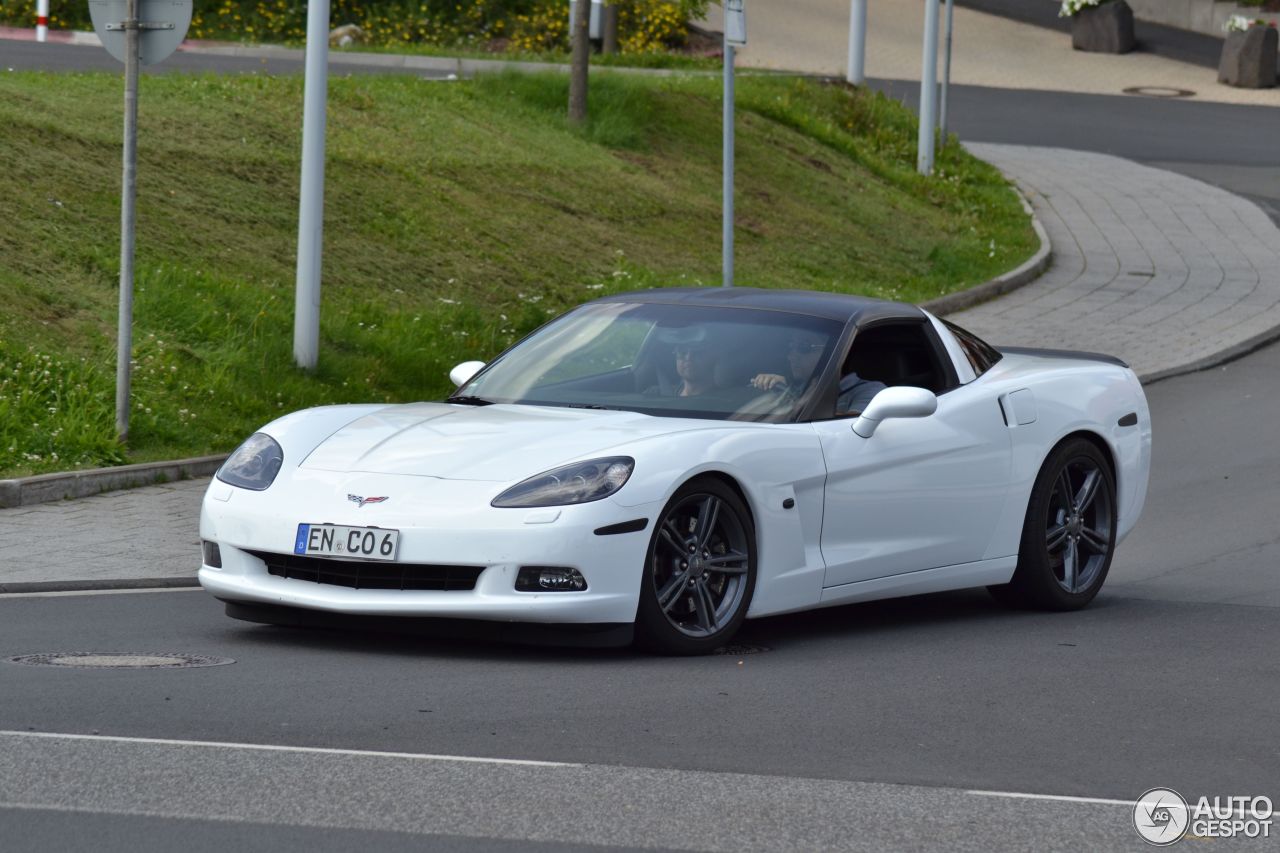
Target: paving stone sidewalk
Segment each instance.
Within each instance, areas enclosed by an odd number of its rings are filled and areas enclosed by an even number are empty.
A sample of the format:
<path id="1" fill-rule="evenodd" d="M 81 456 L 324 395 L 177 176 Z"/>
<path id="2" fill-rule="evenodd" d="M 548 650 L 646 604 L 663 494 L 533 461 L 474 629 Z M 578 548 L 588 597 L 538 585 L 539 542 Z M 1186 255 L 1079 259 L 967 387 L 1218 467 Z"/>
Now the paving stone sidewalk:
<path id="1" fill-rule="evenodd" d="M 951 316 L 993 343 L 1091 350 L 1122 356 L 1147 378 L 1178 372 L 1280 330 L 1280 230 L 1251 202 L 1192 179 L 1109 156 L 1045 148 L 975 144 L 968 147 L 1015 179 L 1030 199 L 1050 238 L 1055 258 L 1049 271 L 1035 282 L 1003 298 Z M 205 478 L 63 502 L 0 510 L 0 586 L 149 578 L 193 580 L 198 564 L 198 516 Z"/>
<path id="2" fill-rule="evenodd" d="M 209 480 L 202 478 L 128 490 L 114 491 L 76 500 L 39 504 L 0 510 L 0 592 L 28 589 L 30 584 L 56 584 L 67 582 L 154 578 L 189 578 L 192 584 L 201 560 L 198 529 L 200 503 Z"/>
<path id="3" fill-rule="evenodd" d="M 1123 357 L 1146 382 L 1207 365 L 1227 353 L 1246 350 L 1274 337 L 1280 328 L 1280 230 L 1257 205 L 1231 193 L 1187 177 L 1107 155 L 1059 149 L 971 143 L 966 147 L 1016 181 L 1030 200 L 1050 238 L 1054 260 L 1048 272 L 1032 284 L 999 299 L 951 316 L 955 321 L 997 344 L 1048 347 L 1100 352 Z"/>

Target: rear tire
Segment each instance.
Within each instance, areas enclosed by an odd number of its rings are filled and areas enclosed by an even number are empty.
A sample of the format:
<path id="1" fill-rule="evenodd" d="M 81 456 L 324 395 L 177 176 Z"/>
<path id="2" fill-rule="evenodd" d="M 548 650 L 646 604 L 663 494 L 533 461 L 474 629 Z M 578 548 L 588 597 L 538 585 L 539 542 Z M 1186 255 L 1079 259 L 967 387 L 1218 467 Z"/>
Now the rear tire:
<path id="1" fill-rule="evenodd" d="M 645 560 L 636 623 L 636 642 L 650 650 L 669 655 L 708 654 L 732 638 L 744 620 L 752 597 L 756 576 L 755 530 L 749 511 L 739 496 L 719 479 L 705 477 L 692 480 L 677 490 L 657 519 Z"/>
<path id="2" fill-rule="evenodd" d="M 1021 537 L 1017 567 L 1010 584 L 988 587 L 994 598 L 1007 605 L 1061 611 L 1080 609 L 1093 601 L 1105 580 L 1115 551 L 1118 515 L 1115 482 L 1109 462 L 1093 443 L 1083 438 L 1070 438 L 1059 445 L 1049 454 L 1033 486 Z"/>

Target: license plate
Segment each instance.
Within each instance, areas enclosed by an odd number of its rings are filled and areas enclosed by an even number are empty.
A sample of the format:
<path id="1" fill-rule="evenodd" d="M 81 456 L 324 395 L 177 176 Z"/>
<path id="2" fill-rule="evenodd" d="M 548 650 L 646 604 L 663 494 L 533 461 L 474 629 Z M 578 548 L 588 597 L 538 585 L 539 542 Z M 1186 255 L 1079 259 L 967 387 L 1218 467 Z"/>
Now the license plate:
<path id="1" fill-rule="evenodd" d="M 399 530 L 371 527 L 353 527 L 329 524 L 303 524 L 298 525 L 294 553 L 300 555 L 312 555 L 388 561 L 395 560 L 398 548 Z"/>

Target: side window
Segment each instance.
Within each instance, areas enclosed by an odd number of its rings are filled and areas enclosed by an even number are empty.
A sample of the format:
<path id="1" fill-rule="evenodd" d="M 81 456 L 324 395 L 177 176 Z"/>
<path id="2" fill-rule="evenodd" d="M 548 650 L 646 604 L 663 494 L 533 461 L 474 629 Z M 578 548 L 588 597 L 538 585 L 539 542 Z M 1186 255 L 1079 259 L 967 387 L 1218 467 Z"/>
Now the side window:
<path id="1" fill-rule="evenodd" d="M 976 375 L 980 376 L 1003 357 L 1000 352 L 970 332 L 946 320 L 941 320 L 955 337 L 973 368 Z"/>
<path id="2" fill-rule="evenodd" d="M 877 391 L 891 386 L 911 386 L 924 388 L 940 395 L 956 385 L 954 371 L 947 367 L 932 328 L 925 322 L 896 322 L 879 324 L 858 331 L 842 367 L 837 410 L 838 415 L 859 412 Z"/>

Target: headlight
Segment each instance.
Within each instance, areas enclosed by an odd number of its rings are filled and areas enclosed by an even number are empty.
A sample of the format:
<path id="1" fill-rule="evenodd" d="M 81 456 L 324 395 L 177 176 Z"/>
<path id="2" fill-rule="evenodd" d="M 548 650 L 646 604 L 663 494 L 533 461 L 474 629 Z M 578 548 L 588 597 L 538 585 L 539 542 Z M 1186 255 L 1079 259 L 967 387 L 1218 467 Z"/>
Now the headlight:
<path id="1" fill-rule="evenodd" d="M 279 444 L 271 437 L 263 433 L 255 433 L 233 452 L 216 474 L 217 478 L 234 486 L 257 491 L 265 490 L 272 484 L 283 463 L 283 453 Z"/>
<path id="2" fill-rule="evenodd" d="M 612 495 L 626 483 L 634 468 L 634 460 L 628 457 L 610 457 L 565 465 L 527 479 L 507 490 L 492 501 L 492 506 L 501 508 L 554 506 L 584 503 L 599 500 Z"/>

